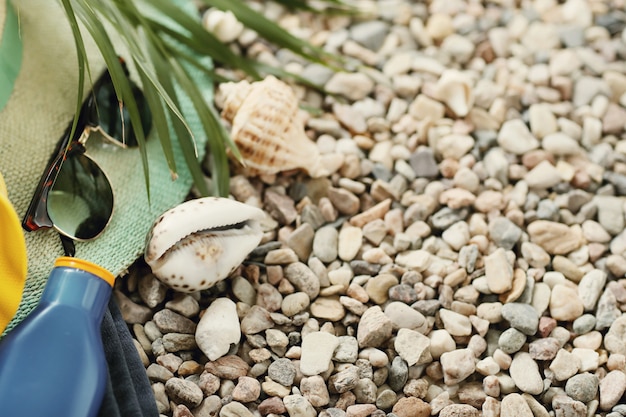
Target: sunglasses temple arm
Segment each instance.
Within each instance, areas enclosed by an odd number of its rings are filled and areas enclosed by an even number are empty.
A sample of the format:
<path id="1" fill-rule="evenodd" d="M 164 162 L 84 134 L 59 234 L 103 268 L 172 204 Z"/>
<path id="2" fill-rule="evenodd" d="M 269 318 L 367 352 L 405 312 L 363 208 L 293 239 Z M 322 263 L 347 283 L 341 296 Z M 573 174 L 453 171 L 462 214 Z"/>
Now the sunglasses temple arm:
<path id="1" fill-rule="evenodd" d="M 74 241 L 70 238 L 61 234 L 59 234 L 60 239 L 62 244 L 65 255 L 66 256 L 70 257 L 74 257 L 75 255 L 75 246 Z"/>

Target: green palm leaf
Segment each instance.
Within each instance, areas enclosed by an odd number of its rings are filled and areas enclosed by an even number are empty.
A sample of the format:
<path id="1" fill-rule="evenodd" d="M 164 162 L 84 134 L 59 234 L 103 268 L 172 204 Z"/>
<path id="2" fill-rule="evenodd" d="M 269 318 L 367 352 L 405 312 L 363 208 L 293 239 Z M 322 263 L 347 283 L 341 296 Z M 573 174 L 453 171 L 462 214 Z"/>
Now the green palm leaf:
<path id="1" fill-rule="evenodd" d="M 118 59 L 117 53 L 108 32 L 112 30 L 127 49 L 144 91 L 145 96 L 153 116 L 154 127 L 173 179 L 177 176 L 177 167 L 174 159 L 173 140 L 177 140 L 197 189 L 202 195 L 215 194 L 224 196 L 228 194 L 229 174 L 227 151 L 235 158 L 240 159 L 240 154 L 224 127 L 216 111 L 192 80 L 188 69 L 202 70 L 215 81 L 223 81 L 207 63 L 207 56 L 220 65 L 241 71 L 257 80 L 264 74 L 274 74 L 291 78 L 303 84 L 318 88 L 306 80 L 277 68 L 270 67 L 237 54 L 203 27 L 198 16 L 171 0 L 138 0 L 134 2 L 115 0 L 108 2 L 92 2 L 88 0 L 61 0 L 74 36 L 78 55 L 79 83 L 76 114 L 78 114 L 82 101 L 85 71 L 89 69 L 81 27 L 85 28 L 99 49 L 111 76 L 117 96 L 127 109 L 139 144 L 148 196 L 150 187 L 147 153 L 145 149 L 145 134 L 142 130 L 137 104 L 134 99 L 129 81 Z M 249 7 L 241 0 L 202 0 L 206 5 L 232 12 L 242 23 L 279 48 L 286 48 L 311 61 L 334 67 L 343 65 L 342 60 L 294 36 Z M 193 134 L 180 107 L 180 94 L 191 101 L 207 138 L 210 153 L 214 190 L 209 190 L 204 179 Z M 313 11 L 304 0 L 279 0 L 284 6 Z M 350 10 L 339 0 L 325 0 L 327 6 L 324 11 Z"/>

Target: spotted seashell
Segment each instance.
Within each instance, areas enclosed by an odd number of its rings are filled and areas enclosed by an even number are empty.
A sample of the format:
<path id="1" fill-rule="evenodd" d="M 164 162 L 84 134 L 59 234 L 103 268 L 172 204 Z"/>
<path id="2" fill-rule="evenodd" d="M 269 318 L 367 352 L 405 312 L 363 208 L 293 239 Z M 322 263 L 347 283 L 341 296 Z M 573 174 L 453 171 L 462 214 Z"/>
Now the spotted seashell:
<path id="1" fill-rule="evenodd" d="M 322 159 L 315 143 L 306 135 L 302 121 L 298 117 L 298 100 L 292 88 L 271 75 L 263 80 L 252 83 L 245 81 L 238 83 L 225 83 L 220 86 L 215 102 L 222 107 L 222 117 L 232 124 L 231 136 L 242 156 L 243 162 L 253 173 L 271 174 L 294 169 L 304 169 L 312 178 L 327 175 L 327 171 L 322 164 Z"/>
<path id="2" fill-rule="evenodd" d="M 226 198 L 209 197 L 187 201 L 165 212 L 155 221 L 147 237 L 145 259 L 155 276 L 167 285 L 180 292 L 193 292 L 209 288 L 218 282 L 228 277 L 232 272 L 260 242 L 263 234 L 260 225 L 265 216 L 263 211 L 255 207 Z"/>

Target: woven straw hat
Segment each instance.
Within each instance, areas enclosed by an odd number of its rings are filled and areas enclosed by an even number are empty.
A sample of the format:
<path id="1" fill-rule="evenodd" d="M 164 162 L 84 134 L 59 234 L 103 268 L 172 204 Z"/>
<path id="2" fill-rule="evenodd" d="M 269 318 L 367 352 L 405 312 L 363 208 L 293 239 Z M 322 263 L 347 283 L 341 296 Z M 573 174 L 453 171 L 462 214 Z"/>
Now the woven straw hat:
<path id="1" fill-rule="evenodd" d="M 0 96 L 0 170 L 6 182 L 9 198 L 21 219 L 24 214 L 55 145 L 74 116 L 78 77 L 76 50 L 69 23 L 59 2 L 44 0 L 13 0 L 14 16 L 5 0 L 0 1 L 0 58 L 4 59 L 2 45 L 7 36 L 3 28 L 18 27 L 22 48 L 21 66 L 15 61 L 18 71 L 10 94 L 4 106 Z M 86 146 L 87 152 L 106 173 L 112 183 L 115 199 L 113 218 L 102 235 L 91 242 L 76 242 L 76 256 L 98 264 L 117 275 L 121 273 L 143 253 L 145 237 L 154 219 L 165 210 L 183 201 L 193 184 L 182 155 L 175 142 L 175 159 L 180 172 L 177 181 L 172 180 L 157 137 L 149 137 L 146 147 L 149 161 L 150 183 L 150 201 L 146 188 L 139 150 L 104 146 L 101 141 L 89 139 Z M 25 232 L 28 262 L 28 275 L 21 304 L 9 329 L 23 319 L 37 304 L 55 259 L 64 253 L 55 230 L 40 230 L 35 232 Z M 181 107 L 195 136 L 200 159 L 203 155 L 205 141 L 199 121 L 191 103 L 181 98 Z M 104 62 L 92 41 L 85 35 L 89 61 L 94 81 L 104 69 Z M 193 78 L 208 98 L 212 87 L 210 81 L 197 72 Z M 122 47 L 117 50 L 121 56 L 126 56 Z M 91 88 L 88 83 L 85 88 L 86 95 Z"/>

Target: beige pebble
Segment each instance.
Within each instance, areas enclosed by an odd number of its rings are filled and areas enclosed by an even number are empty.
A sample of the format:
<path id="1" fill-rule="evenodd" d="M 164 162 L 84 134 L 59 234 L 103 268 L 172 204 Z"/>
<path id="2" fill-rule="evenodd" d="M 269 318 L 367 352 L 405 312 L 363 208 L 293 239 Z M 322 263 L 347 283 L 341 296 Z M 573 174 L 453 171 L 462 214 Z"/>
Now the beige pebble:
<path id="1" fill-rule="evenodd" d="M 376 276 L 369 280 L 366 285 L 365 288 L 370 300 L 371 300 L 378 304 L 382 304 L 388 300 L 388 289 L 395 285 L 398 285 L 399 281 L 394 275 L 388 274 L 383 273 Z"/>
<path id="2" fill-rule="evenodd" d="M 490 291 L 496 294 L 500 294 L 510 290 L 512 288 L 513 274 L 513 269 L 508 260 L 505 249 L 499 248 L 485 258 L 485 274 Z"/>
<path id="3" fill-rule="evenodd" d="M 590 371 L 592 372 L 596 370 L 599 366 L 600 357 L 598 352 L 592 349 L 584 348 L 579 348 L 575 347 L 577 348 L 572 349 L 572 354 L 580 359 L 580 367 L 579 371 L 582 372 Z"/>
<path id="4" fill-rule="evenodd" d="M 361 246 L 363 233 L 361 228 L 350 226 L 345 226 L 339 231 L 338 244 L 338 254 L 339 258 L 345 261 L 349 261 L 355 258 Z"/>
<path id="5" fill-rule="evenodd" d="M 365 311 L 362 316 L 357 328 L 357 339 L 360 347 L 377 347 L 381 345 L 391 336 L 393 327 L 391 321 L 383 312 L 379 306 L 372 306 Z"/>
<path id="6" fill-rule="evenodd" d="M 441 355 L 440 360 L 444 376 L 444 383 L 447 385 L 455 385 L 469 377 L 475 370 L 475 361 L 473 352 L 468 349 L 459 349 L 450 352 L 446 352 Z"/>
<path id="7" fill-rule="evenodd" d="M 472 331 L 472 326 L 470 321 L 468 317 L 450 310 L 442 309 L 438 312 L 443 323 L 445 328 L 451 335 L 456 336 L 469 336 Z"/>
<path id="8" fill-rule="evenodd" d="M 527 352 L 519 352 L 514 357 L 509 369 L 510 377 L 514 380 L 515 384 L 521 391 L 534 395 L 540 394 L 543 390 L 543 381 L 537 364 Z"/>
<path id="9" fill-rule="evenodd" d="M 512 393 L 507 395 L 502 399 L 500 417 L 534 417 L 533 413 L 530 407 L 524 398 L 520 394 Z"/>
<path id="10" fill-rule="evenodd" d="M 551 259 L 549 254 L 540 246 L 534 243 L 530 242 L 523 242 L 521 246 L 521 251 L 524 258 L 529 264 L 531 266 L 537 268 L 542 268 L 546 266 L 550 263 Z"/>
<path id="11" fill-rule="evenodd" d="M 310 308 L 311 315 L 315 317 L 333 322 L 339 321 L 343 319 L 345 315 L 345 310 L 337 297 L 318 297 L 311 303 Z"/>
<path id="12" fill-rule="evenodd" d="M 490 323 L 496 324 L 502 321 L 502 316 L 501 312 L 502 308 L 502 302 L 482 302 L 477 307 L 477 313 L 478 317 L 486 320 Z"/>
<path id="13" fill-rule="evenodd" d="M 529 111 L 529 119 L 531 132 L 536 137 L 540 139 L 547 135 L 557 131 L 557 120 L 551 110 L 549 105 L 545 103 L 538 103 L 530 106 Z"/>
<path id="14" fill-rule="evenodd" d="M 626 374 L 620 370 L 613 370 L 606 375 L 600 382 L 599 386 L 600 396 L 600 410 L 608 411 L 618 403 L 626 390 Z"/>
<path id="15" fill-rule="evenodd" d="M 524 176 L 524 179 L 530 188 L 545 189 L 552 187 L 561 182 L 561 174 L 555 166 L 548 161 L 544 160 L 538 164 Z"/>
<path id="16" fill-rule="evenodd" d="M 442 354 L 446 352 L 450 352 L 456 348 L 456 343 L 453 338 L 448 331 L 441 329 L 437 329 L 430 332 L 429 336 L 430 340 L 430 353 L 434 359 L 439 359 Z"/>
<path id="17" fill-rule="evenodd" d="M 581 299 L 580 299 L 576 290 L 567 286 L 561 284 L 557 284 L 552 288 L 549 307 L 551 316 L 557 320 L 562 321 L 572 321 L 581 316 L 584 311 L 584 307 Z"/>
<path id="18" fill-rule="evenodd" d="M 551 254 L 558 255 L 564 255 L 577 249 L 584 243 L 584 239 L 581 228 L 574 226 L 570 227 L 566 225 L 559 223 L 543 220 L 537 220 L 528 225 L 527 230 L 530 237 L 531 241 L 537 244 Z"/>
<path id="19" fill-rule="evenodd" d="M 431 363 L 433 359 L 430 352 L 430 347 L 431 339 L 416 331 L 404 328 L 399 329 L 396 337 L 394 341 L 394 348 L 400 357 L 406 361 L 409 366 Z"/>
<path id="20" fill-rule="evenodd" d="M 452 209 L 457 209 L 473 205 L 476 199 L 476 196 L 470 192 L 464 189 L 458 188 L 452 188 L 441 193 L 439 200 L 440 203 L 446 205 Z"/>
<path id="21" fill-rule="evenodd" d="M 426 32 L 433 40 L 437 41 L 441 41 L 447 36 L 453 33 L 454 29 L 453 24 L 451 17 L 447 14 L 441 13 L 437 13 L 430 16 L 426 24 Z"/>
<path id="22" fill-rule="evenodd" d="M 358 214 L 354 216 L 350 219 L 350 224 L 357 227 L 363 227 L 367 223 L 375 219 L 382 219 L 389 210 L 391 205 L 391 199 L 387 199 L 379 203 L 363 212 Z"/>
<path id="23" fill-rule="evenodd" d="M 597 331 L 592 331 L 586 334 L 582 335 L 575 338 L 572 343 L 574 347 L 581 348 L 586 348 L 590 349 L 595 350 L 599 349 L 602 343 L 602 334 Z"/>

